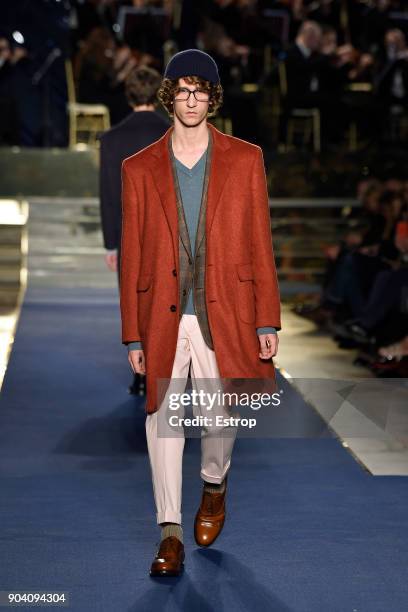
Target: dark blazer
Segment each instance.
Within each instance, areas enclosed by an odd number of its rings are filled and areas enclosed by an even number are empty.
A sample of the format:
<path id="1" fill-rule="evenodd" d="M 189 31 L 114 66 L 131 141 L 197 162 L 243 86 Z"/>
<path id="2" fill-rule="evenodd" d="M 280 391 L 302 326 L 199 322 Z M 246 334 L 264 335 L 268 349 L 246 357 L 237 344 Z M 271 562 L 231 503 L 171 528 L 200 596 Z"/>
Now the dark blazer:
<path id="1" fill-rule="evenodd" d="M 383 56 L 377 63 L 377 73 L 375 81 L 376 89 L 382 101 L 386 104 L 395 104 L 406 105 L 408 100 L 408 61 L 404 59 L 389 60 Z M 396 98 L 392 92 L 393 81 L 397 71 L 399 71 L 401 76 L 404 94 L 402 98 Z"/>
<path id="2" fill-rule="evenodd" d="M 106 132 L 101 136 L 99 185 L 100 193 L 100 209 L 104 246 L 108 249 L 120 249 L 122 216 L 121 201 L 121 166 L 124 159 L 134 154 L 161 138 L 171 124 L 156 111 L 137 111 L 129 114 L 126 118 Z"/>
<path id="3" fill-rule="evenodd" d="M 308 106 L 314 99 L 326 91 L 326 85 L 329 68 L 329 62 L 321 53 L 312 53 L 310 57 L 305 57 L 297 45 L 293 44 L 287 51 L 285 61 L 287 81 L 287 102 L 289 106 L 301 107 L 303 105 Z M 318 80 L 318 90 L 313 93 L 310 88 L 311 82 L 315 76 Z"/>

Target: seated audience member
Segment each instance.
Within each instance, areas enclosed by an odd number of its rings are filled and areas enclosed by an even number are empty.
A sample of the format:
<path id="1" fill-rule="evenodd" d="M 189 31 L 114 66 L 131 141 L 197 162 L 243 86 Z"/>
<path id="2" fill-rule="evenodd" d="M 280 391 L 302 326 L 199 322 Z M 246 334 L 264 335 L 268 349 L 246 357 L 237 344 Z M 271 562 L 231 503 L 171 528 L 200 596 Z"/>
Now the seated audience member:
<path id="1" fill-rule="evenodd" d="M 331 305 L 329 297 L 329 288 L 334 282 L 334 278 L 342 260 L 348 254 L 353 252 L 359 247 L 364 244 L 377 243 L 381 238 L 384 225 L 384 219 L 380 212 L 380 206 L 379 201 L 382 191 L 380 182 L 375 179 L 371 179 L 368 181 L 363 181 L 358 184 L 358 198 L 361 202 L 361 206 L 352 208 L 346 218 L 347 229 L 344 235 L 337 244 L 333 244 L 326 249 L 327 261 L 323 284 L 324 291 L 321 300 L 320 309 L 324 303 L 326 307 Z M 327 311 L 323 308 L 323 313 L 319 312 L 319 317 Z"/>
<path id="2" fill-rule="evenodd" d="M 362 347 L 355 364 L 368 366 L 377 376 L 407 376 L 404 341 L 408 331 L 408 207 L 399 192 L 384 191 L 378 199 L 378 185 L 374 182 L 365 189 L 364 198 L 366 211 L 354 216 L 353 223 L 359 222 L 359 226 L 347 234 L 338 253 L 332 253 L 336 257 L 331 278 L 322 295 L 319 307 L 305 313 L 298 307 L 294 311 L 320 324 L 326 322 L 342 348 Z"/>
<path id="3" fill-rule="evenodd" d="M 381 220 L 373 215 L 371 225 L 367 227 L 361 242 L 353 249 L 339 257 L 334 275 L 330 283 L 325 290 L 326 299 L 345 308 L 350 311 L 352 316 L 357 317 L 361 315 L 368 295 L 378 274 L 383 270 L 389 270 L 400 255 L 395 243 L 395 235 L 397 223 L 401 218 L 402 213 L 403 201 L 400 195 L 393 192 L 384 192 L 379 200 Z"/>
<path id="4" fill-rule="evenodd" d="M 323 286 L 323 291 L 318 305 L 314 307 L 302 306 L 295 308 L 296 312 L 319 323 L 327 320 L 334 312 L 337 317 L 343 317 L 345 309 L 346 317 L 351 315 L 358 316 L 364 304 L 364 297 L 369 291 L 376 275 L 383 269 L 388 270 L 393 259 L 398 258 L 398 251 L 393 243 L 396 224 L 402 215 L 403 201 L 399 193 L 388 191 L 382 193 L 380 183 L 374 180 L 364 182 L 360 188 L 361 207 L 355 207 L 347 217 L 348 230 L 339 242 L 326 249 L 328 260 Z"/>
<path id="5" fill-rule="evenodd" d="M 407 204 L 400 208 L 398 196 L 394 194 L 394 198 L 388 197 L 391 203 L 388 224 L 391 228 L 392 239 L 384 241 L 382 252 L 383 260 L 387 262 L 389 267 L 378 274 L 364 306 L 359 316 L 345 323 L 346 330 L 352 333 L 356 339 L 364 340 L 373 335 L 389 341 L 399 340 L 406 334 L 408 322 L 408 211 Z M 385 336 L 377 327 L 387 318 L 392 329 L 391 338 Z M 400 328 L 399 316 L 390 316 L 394 312 L 403 314 L 403 323 L 406 329 Z M 398 216 L 398 223 L 393 223 L 394 216 Z"/>
<path id="6" fill-rule="evenodd" d="M 287 102 L 290 107 L 297 107 L 301 108 L 314 106 L 318 106 L 321 98 L 321 77 L 324 60 L 323 56 L 319 51 L 322 35 L 321 27 L 317 23 L 309 21 L 305 21 L 300 27 L 299 32 L 293 45 L 287 50 L 285 63 L 286 65 L 287 87 Z"/>
<path id="7" fill-rule="evenodd" d="M 383 119 L 382 129 L 385 135 L 389 127 L 389 119 L 390 115 L 401 114 L 407 109 L 408 101 L 408 49 L 404 33 L 398 29 L 391 29 L 386 32 L 384 42 L 384 48 L 377 58 L 375 82 L 375 86 L 378 100 L 380 105 Z"/>
<path id="8" fill-rule="evenodd" d="M 378 122 L 378 110 L 371 89 L 373 78 L 374 57 L 368 53 L 363 53 L 348 43 L 338 46 L 337 41 L 337 34 L 335 28 L 323 25 L 322 30 L 322 40 L 320 48 L 321 52 L 329 60 L 329 68 L 326 73 L 327 85 L 331 92 L 342 100 L 341 115 L 335 118 L 340 121 L 343 133 L 353 120 L 358 127 L 358 135 L 360 139 L 369 140 L 375 139 Z M 353 85 L 362 82 L 368 86 L 367 90 L 352 90 Z"/>
<path id="9" fill-rule="evenodd" d="M 294 108 L 318 108 L 320 112 L 321 130 L 323 145 L 327 142 L 337 142 L 342 138 L 343 128 L 339 119 L 343 116 L 341 99 L 338 94 L 338 88 L 333 89 L 333 81 L 336 77 L 336 71 L 329 57 L 321 52 L 322 34 L 322 28 L 314 21 L 305 21 L 300 28 L 294 44 L 287 51 L 285 60 L 287 83 L 287 96 L 284 102 L 286 114 L 290 114 L 290 110 Z"/>
<path id="10" fill-rule="evenodd" d="M 158 61 L 149 54 L 140 52 L 136 49 L 131 49 L 127 44 L 119 45 L 110 31 L 103 27 L 97 27 L 90 31 L 86 39 L 81 44 L 75 59 L 75 79 L 78 84 L 78 102 L 96 104 L 101 103 L 108 106 L 112 124 L 116 124 L 129 114 L 129 110 L 125 93 L 125 84 L 126 78 L 136 66 L 143 65 L 154 66 Z"/>

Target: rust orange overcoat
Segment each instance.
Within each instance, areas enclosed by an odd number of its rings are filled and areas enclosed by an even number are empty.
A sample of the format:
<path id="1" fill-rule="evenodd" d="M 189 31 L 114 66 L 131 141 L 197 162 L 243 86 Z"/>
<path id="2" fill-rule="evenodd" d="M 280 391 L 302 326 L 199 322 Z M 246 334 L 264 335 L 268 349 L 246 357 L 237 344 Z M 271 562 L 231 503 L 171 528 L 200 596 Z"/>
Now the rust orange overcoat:
<path id="1" fill-rule="evenodd" d="M 213 136 L 213 148 L 207 197 L 205 284 L 208 319 L 221 378 L 276 379 L 273 359 L 263 360 L 259 357 L 260 347 L 256 327 L 272 326 L 281 330 L 279 290 L 273 250 L 266 178 L 262 151 L 260 147 L 235 137 L 224 134 L 207 122 Z M 179 322 L 179 252 L 178 219 L 172 169 L 167 146 L 173 125 L 159 140 L 123 161 L 122 168 L 122 231 L 120 285 L 120 304 L 122 324 L 122 343 L 142 340 L 146 365 L 146 413 L 155 412 L 158 408 L 157 379 L 170 379 L 176 350 Z"/>

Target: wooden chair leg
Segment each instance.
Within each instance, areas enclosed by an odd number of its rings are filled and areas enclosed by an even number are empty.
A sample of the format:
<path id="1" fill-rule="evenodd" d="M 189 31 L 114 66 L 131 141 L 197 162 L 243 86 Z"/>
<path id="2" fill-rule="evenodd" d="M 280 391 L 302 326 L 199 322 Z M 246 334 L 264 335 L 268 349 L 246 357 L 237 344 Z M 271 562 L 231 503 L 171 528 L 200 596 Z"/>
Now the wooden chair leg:
<path id="1" fill-rule="evenodd" d="M 349 132 L 349 150 L 352 151 L 356 151 L 357 149 L 357 127 L 355 122 L 354 121 L 350 123 Z"/>
<path id="2" fill-rule="evenodd" d="M 76 136 L 77 122 L 75 112 L 70 111 L 69 116 L 69 144 L 70 148 L 74 148 L 74 147 L 76 143 Z"/>
<path id="3" fill-rule="evenodd" d="M 294 120 L 290 118 L 289 120 L 288 118 L 287 128 L 286 149 L 288 150 L 293 146 L 294 126 L 293 122 Z"/>
<path id="4" fill-rule="evenodd" d="M 318 111 L 314 113 L 313 118 L 313 147 L 315 152 L 320 152 L 321 148 L 321 144 L 320 121 L 320 114 Z"/>
<path id="5" fill-rule="evenodd" d="M 308 119 L 305 120 L 305 125 L 303 131 L 303 145 L 309 144 L 312 138 L 312 135 L 314 138 L 314 127 L 313 120 L 311 121 Z"/>

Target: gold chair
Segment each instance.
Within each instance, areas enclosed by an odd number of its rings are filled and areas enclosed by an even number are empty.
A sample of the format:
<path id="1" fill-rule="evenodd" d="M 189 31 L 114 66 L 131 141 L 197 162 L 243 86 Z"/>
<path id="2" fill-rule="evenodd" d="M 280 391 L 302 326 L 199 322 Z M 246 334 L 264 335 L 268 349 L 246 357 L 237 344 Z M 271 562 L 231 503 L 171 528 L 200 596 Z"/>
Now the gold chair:
<path id="1" fill-rule="evenodd" d="M 72 64 L 71 60 L 66 60 L 65 64 L 68 98 L 67 108 L 69 116 L 69 144 L 70 148 L 76 148 L 80 141 L 79 134 L 88 134 L 87 144 L 93 146 L 97 146 L 97 137 L 100 133 L 105 131 L 110 128 L 110 117 L 108 107 L 102 104 L 84 104 L 76 102 L 76 95 Z"/>
<path id="2" fill-rule="evenodd" d="M 314 152 L 320 152 L 321 148 L 321 137 L 320 112 L 318 108 L 292 108 L 289 112 L 286 140 L 286 151 L 290 150 L 293 147 L 294 135 L 299 132 L 302 136 L 303 145 L 311 141 Z M 286 66 L 282 60 L 278 65 L 279 84 L 281 99 L 284 100 L 287 96 L 287 83 Z"/>
<path id="3" fill-rule="evenodd" d="M 356 120 L 352 120 L 350 124 L 346 133 L 347 144 L 350 151 L 356 151 L 359 147 L 359 136 L 358 125 Z M 360 93 L 364 94 L 371 93 L 373 89 L 372 84 L 367 82 L 354 82 L 347 85 L 346 91 L 354 93 Z"/>
<path id="4" fill-rule="evenodd" d="M 288 121 L 286 146 L 289 150 L 293 146 L 293 142 L 295 133 L 300 133 L 302 136 L 303 144 L 310 142 L 312 138 L 312 143 L 314 152 L 320 152 L 321 148 L 320 135 L 320 113 L 318 108 L 310 108 L 303 109 L 299 108 L 295 108 L 290 111 L 290 116 Z"/>

